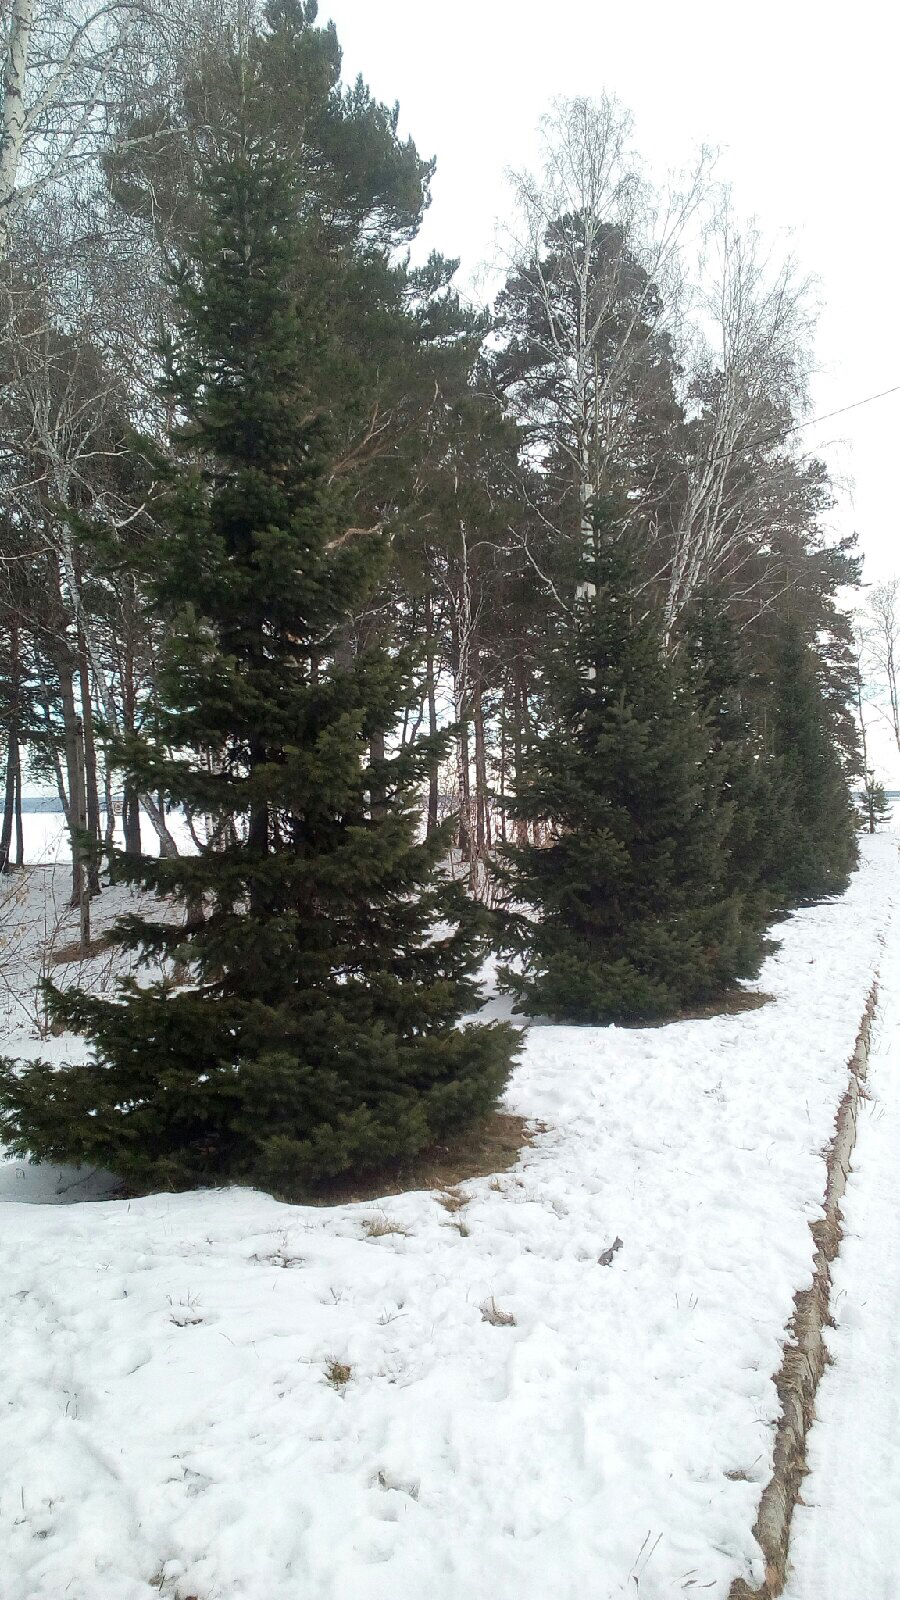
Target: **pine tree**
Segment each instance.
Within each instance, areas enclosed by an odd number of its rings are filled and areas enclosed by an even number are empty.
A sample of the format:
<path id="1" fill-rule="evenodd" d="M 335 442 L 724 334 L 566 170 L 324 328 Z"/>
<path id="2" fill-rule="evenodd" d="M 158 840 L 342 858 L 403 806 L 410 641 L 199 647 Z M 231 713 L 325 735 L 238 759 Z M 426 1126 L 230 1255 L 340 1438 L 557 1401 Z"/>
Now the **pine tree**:
<path id="1" fill-rule="evenodd" d="M 873 835 L 879 826 L 884 825 L 891 820 L 892 810 L 883 784 L 876 779 L 874 772 L 870 769 L 865 772 L 863 788 L 858 800 L 858 811 L 860 823 L 864 830 Z"/>
<path id="2" fill-rule="evenodd" d="M 345 619 L 376 580 L 385 551 L 377 538 L 349 528 L 341 491 L 329 477 L 329 425 L 303 385 L 306 362 L 321 359 L 328 326 L 301 321 L 286 285 L 299 250 L 298 196 L 291 171 L 266 140 L 240 128 L 204 177 L 205 222 L 176 277 L 181 319 L 168 354 L 168 394 L 183 418 L 176 442 L 182 457 L 164 513 L 151 587 L 156 605 L 171 618 L 152 723 L 122 749 L 129 782 L 210 823 L 210 841 L 194 857 L 119 857 L 121 875 L 188 908 L 184 925 L 134 914 L 121 920 L 115 938 L 147 959 L 167 958 L 186 967 L 190 981 L 126 982 L 119 1002 L 75 992 L 51 996 L 57 1022 L 91 1037 L 96 1055 L 90 1064 L 4 1070 L 0 1098 L 6 1140 L 38 1157 L 99 1163 L 142 1185 L 249 1179 L 289 1192 L 309 1181 L 412 1154 L 491 1108 L 508 1074 L 516 1034 L 506 1026 L 455 1025 L 477 994 L 473 977 L 482 949 L 478 911 L 435 870 L 448 845 L 443 831 L 418 842 L 419 797 L 441 743 L 423 738 L 377 760 L 366 754 L 389 739 L 404 697 L 409 664 L 374 649 L 344 665 L 335 648 Z"/>
<path id="3" fill-rule="evenodd" d="M 747 939 L 741 893 L 725 886 L 729 813 L 707 778 L 709 735 L 689 688 L 663 652 L 661 620 L 637 595 L 633 567 L 622 542 L 606 531 L 615 518 L 598 509 L 593 550 L 583 564 L 582 581 L 593 586 L 547 664 L 547 731 L 536 741 L 511 808 L 512 816 L 551 825 L 547 843 L 508 848 L 504 876 L 509 891 L 526 910 L 509 915 L 507 939 L 524 956 L 524 972 L 507 970 L 505 980 L 522 1009 L 558 1020 L 596 1023 L 655 1018 L 711 996 L 759 965 L 759 940 Z"/>

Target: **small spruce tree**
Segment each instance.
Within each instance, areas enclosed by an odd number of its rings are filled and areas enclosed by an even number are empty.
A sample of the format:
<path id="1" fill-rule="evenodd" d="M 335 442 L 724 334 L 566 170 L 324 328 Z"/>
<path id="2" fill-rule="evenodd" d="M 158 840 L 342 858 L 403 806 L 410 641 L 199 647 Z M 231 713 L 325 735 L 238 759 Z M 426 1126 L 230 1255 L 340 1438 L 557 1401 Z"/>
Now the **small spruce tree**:
<path id="1" fill-rule="evenodd" d="M 329 334 L 299 321 L 288 289 L 301 207 L 291 172 L 266 141 L 241 132 L 205 176 L 205 222 L 175 281 L 181 317 L 169 354 L 168 392 L 183 420 L 176 440 L 183 464 L 175 469 L 149 591 L 170 623 L 151 726 L 121 751 L 130 783 L 208 821 L 210 838 L 197 854 L 172 859 L 120 856 L 119 874 L 188 910 L 183 923 L 133 914 L 120 920 L 114 938 L 147 958 L 180 963 L 188 981 L 125 982 L 118 1000 L 53 991 L 56 1022 L 91 1037 L 95 1057 L 86 1065 L 5 1067 L 0 1084 L 0 1116 L 7 1144 L 40 1158 L 102 1164 L 140 1186 L 239 1179 L 291 1192 L 314 1180 L 408 1156 L 490 1110 L 508 1075 L 517 1034 L 506 1025 L 456 1025 L 478 995 L 473 976 L 484 949 L 478 911 L 437 869 L 449 843 L 443 830 L 419 840 L 420 794 L 442 745 L 426 738 L 379 758 L 402 706 L 408 670 L 382 649 L 345 661 L 339 647 L 347 618 L 378 574 L 379 543 L 348 529 L 345 502 L 329 475 L 328 426 L 304 389 L 304 362 Z"/>
<path id="2" fill-rule="evenodd" d="M 865 772 L 863 788 L 858 800 L 859 825 L 873 835 L 879 826 L 885 825 L 891 820 L 892 810 L 884 786 L 875 776 L 871 769 Z"/>
<path id="3" fill-rule="evenodd" d="M 709 781 L 710 733 L 689 685 L 664 653 L 661 621 L 643 595 L 637 599 L 635 574 L 623 542 L 611 533 L 612 507 L 597 507 L 592 550 L 585 554 L 581 575 L 586 595 L 546 664 L 547 726 L 528 757 L 510 810 L 514 818 L 550 826 L 546 842 L 507 847 L 502 875 L 510 896 L 523 908 L 506 914 L 507 945 L 523 958 L 522 970 L 507 968 L 503 976 L 522 1010 L 561 1021 L 597 1023 L 657 1018 L 712 996 L 759 965 L 760 940 L 746 935 L 742 894 L 726 882 L 728 811 L 721 798 L 721 781 Z"/>

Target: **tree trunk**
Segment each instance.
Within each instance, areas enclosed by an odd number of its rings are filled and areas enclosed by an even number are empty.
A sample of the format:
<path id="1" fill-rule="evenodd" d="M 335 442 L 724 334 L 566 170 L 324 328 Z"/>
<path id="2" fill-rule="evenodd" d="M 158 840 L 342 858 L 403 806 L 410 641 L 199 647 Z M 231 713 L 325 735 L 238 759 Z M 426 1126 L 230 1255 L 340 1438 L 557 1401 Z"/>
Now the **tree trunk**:
<path id="1" fill-rule="evenodd" d="M 270 808 L 266 800 L 251 803 L 248 823 L 247 854 L 250 859 L 257 858 L 262 868 L 270 849 Z M 262 874 L 249 876 L 249 897 L 251 914 L 259 916 L 270 910 L 270 893 L 267 881 Z M 253 740 L 250 744 L 249 757 L 249 768 L 251 776 L 266 763 L 267 751 L 262 742 Z"/>
<path id="2" fill-rule="evenodd" d="M 99 870 L 101 842 L 101 832 L 97 761 L 88 662 L 83 642 L 80 640 L 78 666 L 82 717 L 86 807 L 86 824 L 90 839 L 86 854 L 86 867 L 90 894 L 96 895 L 101 893 Z"/>
<path id="3" fill-rule="evenodd" d="M 85 851 L 84 836 L 87 824 L 84 778 L 83 733 L 81 721 L 77 713 L 74 686 L 74 664 L 70 661 L 63 661 L 58 664 L 63 721 L 64 747 L 68 793 L 68 808 L 67 819 L 72 849 L 72 906 L 80 906 L 84 897 L 85 883 Z"/>
<path id="4" fill-rule="evenodd" d="M 514 750 L 515 784 L 518 792 L 522 781 L 524 758 L 524 735 L 527 728 L 527 687 L 524 664 L 520 657 L 516 660 L 513 682 L 513 740 Z M 515 837 L 517 845 L 523 846 L 528 844 L 528 824 L 522 817 L 515 819 Z"/>
<path id="5" fill-rule="evenodd" d="M 103 840 L 103 848 L 106 859 L 111 863 L 114 846 L 114 839 L 116 819 L 115 806 L 112 784 L 112 775 L 109 764 L 104 762 L 104 782 L 105 822 Z"/>
<path id="6" fill-rule="evenodd" d="M 175 858 L 178 854 L 177 845 L 166 823 L 162 796 L 157 799 L 146 793 L 139 797 L 140 803 L 147 815 L 157 835 L 159 846 L 159 855 L 163 858 Z"/>
<path id="7" fill-rule="evenodd" d="M 385 796 L 383 786 L 380 781 L 373 779 L 370 791 L 370 798 L 371 814 L 373 818 L 384 814 L 385 808 Z M 385 757 L 385 740 L 384 733 L 380 732 L 372 737 L 370 744 L 370 763 L 384 762 Z"/>
<path id="8" fill-rule="evenodd" d="M 470 755 L 467 717 L 463 715 L 459 722 L 457 734 L 457 782 L 459 802 L 458 846 L 465 859 L 472 863 L 472 851 L 473 837 L 471 821 Z"/>
<path id="9" fill-rule="evenodd" d="M 21 747 L 17 740 L 15 784 L 15 819 L 16 851 L 15 864 L 18 869 L 24 865 L 24 835 L 22 805 Z"/>
<path id="10" fill-rule="evenodd" d="M 16 810 L 16 775 L 19 768 L 19 668 L 18 628 L 14 621 L 10 626 L 9 641 L 9 673 L 10 695 L 9 723 L 7 729 L 7 754 L 5 778 L 3 818 L 0 830 L 0 873 L 7 873 L 10 869 L 11 844 Z"/>
<path id="11" fill-rule="evenodd" d="M 434 737 L 438 730 L 436 705 L 435 666 L 435 644 L 433 626 L 433 610 L 430 586 L 426 594 L 425 609 L 426 651 L 426 690 L 429 736 Z M 427 834 L 431 835 L 438 827 L 439 802 L 439 771 L 436 763 L 430 774 L 429 783 L 427 817 Z"/>
<path id="12" fill-rule="evenodd" d="M 4 791 L 4 803 L 2 827 L 0 831 L 0 874 L 8 873 L 11 866 L 10 855 L 15 813 L 15 777 L 18 742 L 14 723 L 7 732 L 8 741 Z"/>
<path id="13" fill-rule="evenodd" d="M 90 945 L 90 892 L 89 876 L 91 852 L 87 837 L 87 817 L 83 728 L 80 719 L 76 719 L 75 760 L 72 789 L 77 798 L 78 812 L 78 828 L 73 837 L 73 891 L 79 911 L 79 938 L 81 951 L 86 954 Z"/>
<path id="14" fill-rule="evenodd" d="M 479 658 L 476 652 L 475 659 L 476 679 L 473 694 L 473 721 L 475 748 L 475 799 L 476 847 L 478 855 L 482 857 L 491 847 L 491 835 L 483 703 L 483 687 L 481 679 Z"/>
<path id="15" fill-rule="evenodd" d="M 500 727 L 499 782 L 499 829 L 500 841 L 504 846 L 507 842 L 506 813 L 505 801 L 507 792 L 506 785 L 508 726 L 506 698 L 506 692 L 501 706 Z"/>
<path id="16" fill-rule="evenodd" d="M 473 833 L 471 811 L 470 764 L 467 692 L 467 662 L 463 650 L 459 627 L 454 618 L 451 636 L 452 658 L 454 682 L 454 719 L 456 723 L 456 769 L 458 801 L 459 805 L 457 841 L 459 850 L 472 868 L 474 864 L 473 849 Z"/>
<path id="17" fill-rule="evenodd" d="M 137 856 L 142 853 L 142 847 L 140 813 L 140 801 L 136 788 L 130 781 L 126 781 L 123 790 L 122 812 L 123 816 L 124 850 L 126 855 Z"/>
<path id="18" fill-rule="evenodd" d="M 8 39 L 8 47 L 3 78 L 3 105 L 0 114 L 0 261 L 4 261 L 9 253 L 17 176 L 26 124 L 25 91 L 29 46 L 33 19 L 34 0 L 13 0 Z"/>

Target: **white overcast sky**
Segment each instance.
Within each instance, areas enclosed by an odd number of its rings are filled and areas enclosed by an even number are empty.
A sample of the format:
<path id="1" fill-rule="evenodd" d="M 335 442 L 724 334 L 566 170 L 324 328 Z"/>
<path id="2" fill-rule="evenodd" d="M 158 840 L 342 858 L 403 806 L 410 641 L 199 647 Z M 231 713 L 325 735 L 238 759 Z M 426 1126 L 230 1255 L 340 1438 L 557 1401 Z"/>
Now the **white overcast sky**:
<path id="1" fill-rule="evenodd" d="M 717 175 L 732 183 L 736 205 L 816 276 L 821 309 L 813 400 L 819 415 L 900 383 L 900 13 L 895 0 L 824 1 L 646 0 L 638 4 L 575 0 L 320 0 L 320 21 L 333 18 L 344 53 L 345 78 L 361 72 L 380 99 L 400 102 L 401 126 L 438 165 L 423 242 L 461 259 L 466 280 L 494 253 L 495 221 L 509 205 L 504 171 L 533 161 L 537 119 L 554 96 L 616 94 L 636 115 L 635 141 L 653 173 L 685 165 L 702 142 L 721 151 Z M 868 582 L 899 573 L 897 481 L 900 392 L 800 435 L 824 456 L 844 488 L 832 527 L 859 535 Z"/>

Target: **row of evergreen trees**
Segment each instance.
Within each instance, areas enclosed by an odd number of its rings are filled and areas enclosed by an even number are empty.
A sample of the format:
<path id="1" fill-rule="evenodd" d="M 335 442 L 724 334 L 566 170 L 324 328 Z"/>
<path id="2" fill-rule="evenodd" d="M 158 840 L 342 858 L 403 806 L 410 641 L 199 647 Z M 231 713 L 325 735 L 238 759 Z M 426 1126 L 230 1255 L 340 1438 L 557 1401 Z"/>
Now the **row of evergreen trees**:
<path id="1" fill-rule="evenodd" d="M 672 627 L 641 571 L 641 526 L 616 491 L 594 496 L 586 535 L 534 643 L 532 706 L 505 809 L 514 839 L 496 853 L 497 904 L 491 915 L 444 870 L 454 822 L 423 827 L 423 805 L 448 750 L 449 730 L 398 736 L 420 672 L 420 640 L 383 620 L 405 545 L 359 519 L 359 489 L 347 472 L 347 403 L 321 404 L 353 379 L 342 328 L 391 298 L 384 248 L 342 259 L 340 238 L 355 226 L 346 197 L 335 190 L 323 266 L 320 212 L 309 217 L 305 168 L 271 114 L 271 61 L 240 60 L 235 116 L 196 165 L 190 223 L 172 275 L 173 313 L 161 390 L 173 425 L 168 451 L 133 433 L 129 455 L 166 484 L 140 548 L 113 546 L 99 521 L 70 515 L 76 548 L 126 569 L 161 640 L 143 726 L 106 731 L 127 789 L 202 819 L 206 841 L 195 855 L 119 855 L 116 873 L 161 897 L 159 914 L 123 917 L 114 939 L 161 968 L 153 982 L 128 982 L 117 999 L 51 990 L 56 1022 L 93 1040 L 95 1059 L 85 1065 L 6 1064 L 0 1076 L 0 1117 L 11 1148 L 43 1158 L 105 1165 L 140 1186 L 243 1179 L 291 1193 L 309 1183 L 411 1156 L 489 1111 L 504 1086 L 517 1046 L 514 1028 L 459 1020 L 477 1006 L 477 970 L 491 942 L 508 955 L 504 979 L 524 1012 L 570 1022 L 645 1021 L 719 996 L 759 967 L 774 910 L 843 887 L 854 858 L 854 827 L 840 742 L 838 681 L 810 646 L 808 618 L 773 608 L 764 676 L 751 666 L 722 596 L 708 588 Z M 450 433 L 442 466 L 428 473 L 424 520 L 458 468 Z M 413 462 L 434 446 L 413 427 L 402 441 Z"/>
<path id="2" fill-rule="evenodd" d="M 608 1022 L 662 1017 L 722 994 L 737 979 L 757 974 L 766 946 L 765 928 L 777 908 L 844 888 L 855 858 L 854 818 L 847 785 L 809 653 L 788 619 L 781 630 L 774 727 L 764 747 L 743 707 L 739 647 L 729 622 L 707 599 L 696 608 L 675 657 L 665 651 L 662 618 L 643 598 L 616 518 L 597 505 L 593 517 L 593 546 L 580 567 L 587 598 L 577 605 L 575 620 L 548 658 L 546 726 L 533 748 L 510 812 L 530 822 L 552 818 L 550 839 L 505 850 L 502 879 L 523 908 L 505 917 L 507 941 L 525 960 L 504 975 L 523 1008 L 561 1021 Z"/>

